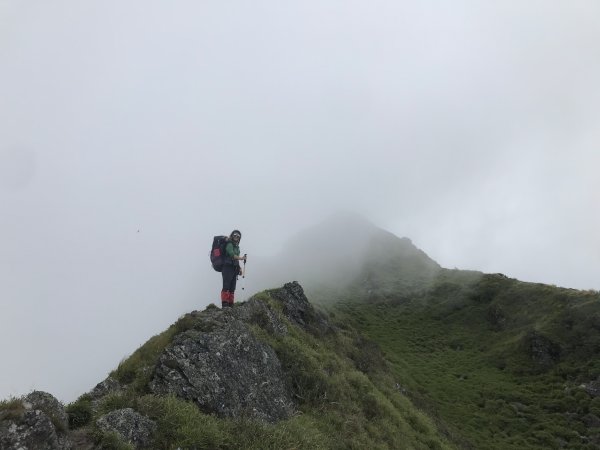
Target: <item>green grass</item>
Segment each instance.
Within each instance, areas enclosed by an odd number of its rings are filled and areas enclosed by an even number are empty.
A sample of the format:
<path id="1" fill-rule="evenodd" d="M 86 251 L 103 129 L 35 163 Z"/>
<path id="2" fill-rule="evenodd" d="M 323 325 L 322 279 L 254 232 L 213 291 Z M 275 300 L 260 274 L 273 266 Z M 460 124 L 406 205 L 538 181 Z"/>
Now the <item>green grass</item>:
<path id="1" fill-rule="evenodd" d="M 11 399 L 0 401 L 0 421 L 5 420 L 9 420 L 20 421 L 22 418 L 25 411 L 25 408 L 21 399 L 19 398 L 11 398 Z"/>
<path id="2" fill-rule="evenodd" d="M 7 420 L 11 420 L 20 423 L 24 416 L 26 410 L 23 398 L 13 398 L 4 401 L 0 401 L 0 421 Z M 41 406 L 40 408 L 45 415 L 50 419 L 57 432 L 62 433 L 66 431 L 66 427 L 58 417 L 56 417 L 52 410 Z"/>
<path id="3" fill-rule="evenodd" d="M 381 290 L 357 284 L 346 290 L 329 290 L 310 299 L 321 303 L 336 326 L 336 332 L 323 334 L 308 324 L 306 332 L 284 319 L 281 303 L 273 299 L 271 290 L 256 295 L 287 327 L 287 335 L 275 334 L 268 316 L 259 312 L 251 318 L 253 335 L 274 349 L 282 365 L 286 383 L 297 405 L 297 415 L 276 424 L 267 424 L 247 419 L 221 418 L 202 412 L 192 403 L 170 396 L 151 395 L 148 386 L 155 363 L 177 334 L 192 328 L 209 332 L 217 326 L 215 307 L 200 314 L 188 314 L 138 349 L 111 374 L 125 386 L 123 391 L 107 395 L 94 405 L 86 395 L 67 407 L 71 428 L 81 427 L 94 437 L 99 448 L 122 449 L 129 447 L 114 435 L 100 432 L 95 426 L 96 419 L 113 410 L 130 407 L 154 420 L 158 426 L 152 442 L 156 448 L 267 449 L 538 449 L 558 448 L 591 449 L 600 446 L 600 431 L 585 424 L 590 414 L 600 417 L 600 398 L 592 398 L 579 386 L 600 376 L 600 294 L 592 291 L 579 291 L 517 281 L 500 275 L 485 275 L 475 272 L 440 270 L 435 277 L 423 277 L 417 282 L 407 279 L 385 282 Z M 531 343 L 558 349 L 555 358 L 536 360 Z M 19 401 L 0 402 L 0 415 L 19 415 Z M 389 269 L 378 277 L 394 275 Z"/>
<path id="4" fill-rule="evenodd" d="M 498 275 L 472 277 L 459 271 L 444 271 L 439 278 L 408 298 L 400 292 L 396 296 L 371 294 L 367 296 L 357 290 L 327 305 L 339 321 L 353 325 L 380 345 L 392 368 L 393 374 L 414 402 L 438 420 L 457 446 L 467 448 L 518 449 L 577 448 L 597 448 L 598 430 L 587 430 L 581 418 L 592 411 L 598 411 L 599 402 L 577 386 L 583 381 L 590 381 L 598 377 L 598 365 L 600 296 L 594 292 L 584 292 L 520 282 Z M 548 368 L 536 363 L 526 351 L 526 335 L 534 330 L 561 347 L 560 359 Z"/>
<path id="5" fill-rule="evenodd" d="M 281 362 L 286 382 L 298 406 L 297 415 L 273 425 L 246 419 L 220 418 L 200 411 L 195 404 L 170 396 L 156 396 L 148 393 L 147 384 L 150 380 L 147 368 L 154 364 L 163 350 L 179 332 L 192 328 L 210 329 L 210 311 L 195 316 L 187 315 L 163 333 L 151 339 L 111 374 L 123 383 L 129 383 L 124 391 L 107 395 L 98 404 L 90 417 L 90 401 L 84 396 L 69 406 L 70 417 L 76 418 L 107 448 L 120 448 L 121 443 L 113 436 L 105 435 L 95 428 L 97 418 L 113 410 L 130 407 L 158 423 L 153 446 L 163 449 L 189 448 L 232 449 L 447 449 L 453 448 L 434 421 L 420 410 L 397 389 L 397 383 L 379 348 L 350 329 L 342 329 L 338 332 L 319 337 L 292 325 L 283 317 L 280 303 L 271 298 L 271 290 L 257 295 L 287 325 L 288 333 L 284 337 L 272 335 L 267 321 L 256 320 L 251 329 L 257 338 L 273 347 Z"/>

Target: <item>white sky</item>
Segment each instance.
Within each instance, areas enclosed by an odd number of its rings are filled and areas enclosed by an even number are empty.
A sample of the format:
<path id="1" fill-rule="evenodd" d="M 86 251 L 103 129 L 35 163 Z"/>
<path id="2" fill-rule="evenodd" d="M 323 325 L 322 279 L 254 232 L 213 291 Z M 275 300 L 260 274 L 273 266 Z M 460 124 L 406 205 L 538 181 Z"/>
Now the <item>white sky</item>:
<path id="1" fill-rule="evenodd" d="M 596 0 L 479 2 L 363 1 L 242 2 L 152 1 L 42 1 L 0 0 L 0 355 L 0 398 L 42 388 L 68 403 L 92 387 L 133 350 L 186 312 L 219 299 L 220 278 L 208 265 L 207 254 L 212 236 L 239 228 L 243 231 L 242 250 L 250 255 L 246 293 L 253 293 L 250 263 L 276 254 L 289 236 L 339 210 L 353 210 L 399 236 L 406 236 L 443 266 L 497 272 L 521 279 L 583 289 L 600 289 L 600 176 L 600 4 Z"/>

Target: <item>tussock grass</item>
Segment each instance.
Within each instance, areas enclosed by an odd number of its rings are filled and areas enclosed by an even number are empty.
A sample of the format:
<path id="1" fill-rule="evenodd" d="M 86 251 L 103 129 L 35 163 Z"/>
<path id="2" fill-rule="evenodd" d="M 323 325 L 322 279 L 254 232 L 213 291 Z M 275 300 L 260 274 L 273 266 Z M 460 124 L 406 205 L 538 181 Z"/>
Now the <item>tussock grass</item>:
<path id="1" fill-rule="evenodd" d="M 94 438 L 96 445 L 95 449 L 102 450 L 136 450 L 134 445 L 124 441 L 118 433 L 114 432 L 98 432 L 94 434 Z"/>
<path id="2" fill-rule="evenodd" d="M 92 419 L 93 413 L 92 403 L 90 397 L 86 395 L 84 395 L 65 407 L 68 417 L 70 429 L 77 429 L 88 425 Z"/>
<path id="3" fill-rule="evenodd" d="M 290 324 L 283 316 L 280 302 L 273 300 L 269 290 L 258 295 L 288 326 L 288 334 L 282 337 L 270 334 L 267 325 L 257 320 L 251 328 L 256 337 L 273 347 L 281 362 L 286 381 L 298 407 L 297 415 L 275 424 L 267 424 L 245 418 L 227 419 L 204 413 L 193 403 L 170 396 L 159 396 L 148 393 L 146 387 L 151 375 L 150 370 L 164 349 L 178 333 L 193 328 L 210 326 L 210 321 L 198 316 L 185 316 L 163 333 L 152 338 L 119 366 L 111 375 L 127 385 L 124 391 L 107 395 L 96 405 L 93 417 L 88 416 L 89 399 L 83 398 L 69 406 L 74 417 L 94 432 L 97 441 L 120 448 L 114 436 L 106 436 L 94 427 L 95 420 L 110 411 L 130 407 L 158 423 L 154 437 L 154 448 L 267 449 L 445 449 L 452 447 L 440 433 L 435 423 L 398 390 L 396 381 L 378 346 L 362 337 L 349 326 L 324 337 L 317 337 Z"/>
<path id="4" fill-rule="evenodd" d="M 25 411 L 25 408 L 21 399 L 13 397 L 7 400 L 0 401 L 0 420 L 9 420 L 20 421 L 22 418 Z"/>
<path id="5" fill-rule="evenodd" d="M 380 296 L 375 290 L 368 298 L 358 290 L 339 297 L 337 302 L 330 302 L 326 308 L 335 311 L 336 319 L 352 325 L 378 343 L 388 360 L 393 374 L 415 404 L 427 412 L 458 447 L 497 449 L 597 448 L 600 438 L 600 430 L 587 427 L 582 417 L 593 412 L 598 417 L 600 401 L 591 398 L 579 385 L 596 379 L 600 374 L 600 296 L 594 293 L 521 282 L 498 275 L 473 276 L 455 271 L 443 271 L 439 278 L 408 299 L 400 291 L 396 297 Z M 560 358 L 550 367 L 539 366 L 525 350 L 524 341 L 530 331 L 535 331 L 561 347 Z"/>
<path id="6" fill-rule="evenodd" d="M 287 382 L 297 401 L 303 418 L 310 419 L 314 430 L 310 435 L 321 436 L 320 445 L 316 442 L 310 443 L 316 448 L 440 448 L 452 448 L 440 434 L 433 421 L 415 407 L 396 387 L 396 383 L 378 347 L 371 342 L 367 341 L 351 329 L 341 330 L 335 334 L 319 338 L 290 326 L 288 335 L 282 338 L 276 338 L 257 328 L 253 331 L 261 339 L 274 348 L 282 364 Z"/>

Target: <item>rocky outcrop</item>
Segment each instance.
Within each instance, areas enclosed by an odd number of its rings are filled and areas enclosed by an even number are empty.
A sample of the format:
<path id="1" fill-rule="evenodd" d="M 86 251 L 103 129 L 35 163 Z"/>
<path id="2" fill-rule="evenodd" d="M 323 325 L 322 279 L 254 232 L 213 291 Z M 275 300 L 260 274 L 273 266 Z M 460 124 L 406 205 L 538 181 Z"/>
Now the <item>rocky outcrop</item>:
<path id="1" fill-rule="evenodd" d="M 48 393 L 40 391 L 33 391 L 24 398 L 23 403 L 26 410 L 39 410 L 45 413 L 53 422 L 60 431 L 65 431 L 68 427 L 68 417 L 64 407 L 55 397 Z"/>
<path id="2" fill-rule="evenodd" d="M 0 423 L 0 448 L 7 450 L 28 449 L 61 449 L 55 427 L 49 417 L 39 410 L 27 411 L 17 420 L 5 420 Z"/>
<path id="3" fill-rule="evenodd" d="M 135 446 L 135 448 L 144 448 L 149 446 L 151 442 L 151 437 L 156 428 L 156 423 L 130 408 L 126 408 L 113 411 L 99 418 L 96 423 L 99 429 L 105 432 L 114 432 L 118 434 L 122 440 Z"/>
<path id="4" fill-rule="evenodd" d="M 583 384 L 580 386 L 592 397 L 600 397 L 600 378 L 599 376 L 596 380 L 589 383 Z"/>
<path id="5" fill-rule="evenodd" d="M 324 315 L 318 313 L 309 302 L 304 293 L 303 289 L 299 283 L 295 282 L 287 283 L 281 288 L 271 292 L 272 297 L 281 303 L 283 312 L 286 318 L 291 322 L 307 331 L 317 335 L 323 335 L 334 330 Z"/>
<path id="6" fill-rule="evenodd" d="M 232 314 L 238 319 L 246 323 L 256 325 L 268 332 L 270 334 L 279 337 L 286 335 L 288 332 L 288 327 L 277 313 L 268 307 L 266 303 L 254 297 L 250 299 L 243 305 L 232 310 Z"/>
<path id="7" fill-rule="evenodd" d="M 159 395 L 172 395 L 193 402 L 204 412 L 230 418 L 249 418 L 269 423 L 273 423 L 289 418 L 297 412 L 294 397 L 277 354 L 264 337 L 265 332 L 275 339 L 285 337 L 293 326 L 318 336 L 335 331 L 324 315 L 316 311 L 308 301 L 301 286 L 295 281 L 280 288 L 259 294 L 233 308 L 221 309 L 211 306 L 202 312 L 192 312 L 173 325 L 176 332 L 155 363 L 141 366 L 137 371 L 143 371 L 144 390 Z M 51 395 L 43 392 L 33 392 L 20 400 L 16 400 L 0 411 L 0 449 L 31 449 L 62 450 L 74 448 L 90 449 L 99 444 L 93 442 L 94 434 L 92 429 L 69 429 L 69 419 L 62 404 Z M 121 439 L 137 448 L 153 447 L 152 437 L 158 425 L 137 411 L 123 406 L 95 420 L 95 429 L 105 433 L 116 433 Z M 85 426 L 109 396 L 122 399 L 136 390 L 126 380 L 109 377 L 82 397 L 81 404 L 86 407 L 87 420 L 78 426 Z M 257 327 L 261 329 L 260 333 L 254 332 Z"/>
<path id="8" fill-rule="evenodd" d="M 494 331 L 501 331 L 505 328 L 507 321 L 505 314 L 501 307 L 498 305 L 492 305 L 487 309 L 486 318 Z"/>
<path id="9" fill-rule="evenodd" d="M 530 331 L 523 339 L 522 343 L 526 352 L 532 361 L 541 369 L 547 369 L 553 366 L 560 358 L 560 354 L 561 350 L 559 345 L 537 331 Z"/>
<path id="10" fill-rule="evenodd" d="M 154 394 L 172 394 L 195 403 L 204 411 L 224 417 L 247 417 L 273 423 L 288 418 L 295 412 L 295 405 L 289 388 L 286 384 L 280 361 L 272 348 L 257 339 L 251 331 L 250 325 L 257 325 L 274 336 L 282 336 L 288 333 L 288 322 L 316 334 L 325 334 L 333 329 L 324 316 L 315 311 L 308 301 L 301 286 L 296 282 L 291 282 L 278 289 L 269 291 L 270 296 L 277 304 L 273 306 L 255 296 L 247 302 L 225 310 L 213 309 L 197 315 L 198 323 L 191 329 L 178 335 L 160 357 L 149 386 Z"/>
<path id="11" fill-rule="evenodd" d="M 61 403 L 50 394 L 39 391 L 34 391 L 22 399 L 13 401 L 11 407 L 0 412 L 0 449 L 5 450 L 20 450 L 24 449 L 33 450 L 39 449 L 50 450 L 64 450 L 71 449 L 72 445 L 67 439 L 65 435 L 68 424 L 67 416 Z"/>
<path id="12" fill-rule="evenodd" d="M 119 392 L 122 388 L 120 383 L 112 377 L 109 377 L 104 380 L 96 385 L 92 391 L 88 394 L 91 400 L 96 400 L 105 396 L 109 394 Z"/>
<path id="13" fill-rule="evenodd" d="M 150 385 L 150 390 L 156 394 L 173 394 L 181 398 L 195 402 L 203 411 L 225 417 L 240 417 L 245 416 L 269 422 L 273 422 L 288 418 L 294 413 L 294 405 L 286 388 L 280 363 L 273 349 L 255 338 L 246 324 L 227 311 L 223 313 L 224 321 L 220 327 L 211 332 L 190 330 L 176 337 L 160 358 Z"/>

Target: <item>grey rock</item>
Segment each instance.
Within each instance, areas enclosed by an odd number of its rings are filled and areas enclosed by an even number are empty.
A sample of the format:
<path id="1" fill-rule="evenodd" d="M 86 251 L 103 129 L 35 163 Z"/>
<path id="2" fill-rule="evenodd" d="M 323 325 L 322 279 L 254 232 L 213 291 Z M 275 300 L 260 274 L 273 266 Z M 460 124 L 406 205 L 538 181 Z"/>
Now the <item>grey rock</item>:
<path id="1" fill-rule="evenodd" d="M 0 449 L 5 450 L 20 449 L 68 450 L 73 447 L 66 435 L 68 428 L 68 417 L 63 405 L 52 395 L 41 391 L 34 391 L 20 400 L 20 407 L 16 407 L 11 411 L 6 411 L 0 415 Z"/>
<path id="2" fill-rule="evenodd" d="M 66 447 L 60 444 L 56 430 L 50 418 L 40 410 L 26 410 L 20 418 L 16 418 L 0 421 L 0 448 L 3 450 L 61 450 L 71 447 Z"/>
<path id="3" fill-rule="evenodd" d="M 277 336 L 285 336 L 288 332 L 288 328 L 276 312 L 271 309 L 263 302 L 254 298 L 252 298 L 242 305 L 242 306 L 232 310 L 235 317 L 244 322 L 257 325 L 271 334 Z"/>
<path id="4" fill-rule="evenodd" d="M 125 441 L 132 444 L 137 448 L 144 448 L 150 445 L 152 435 L 156 428 L 156 423 L 130 408 L 126 408 L 113 411 L 99 418 L 96 423 L 99 429 L 105 432 L 116 432 Z"/>
<path id="5" fill-rule="evenodd" d="M 591 396 L 595 398 L 596 397 L 600 397 L 600 377 L 594 381 L 590 382 L 591 383 L 583 384 L 581 387 Z"/>
<path id="6" fill-rule="evenodd" d="M 498 305 L 490 305 L 487 310 L 486 318 L 492 327 L 495 331 L 500 331 L 504 329 L 507 321 L 505 314 L 501 307 Z"/>
<path id="7" fill-rule="evenodd" d="M 64 431 L 68 429 L 68 416 L 63 405 L 55 397 L 48 393 L 40 391 L 33 391 L 24 398 L 23 401 L 24 407 L 29 410 L 39 410 L 43 412 L 52 420 L 54 425 L 61 431 Z"/>
<path id="8" fill-rule="evenodd" d="M 272 297 L 281 303 L 283 308 L 283 312 L 287 319 L 294 324 L 315 335 L 324 335 L 333 331 L 334 329 L 329 323 L 324 315 L 316 311 L 305 296 L 302 286 L 298 282 L 295 281 L 287 283 L 281 288 L 271 291 Z"/>
<path id="9" fill-rule="evenodd" d="M 531 331 L 524 337 L 523 342 L 526 352 L 535 364 L 536 363 L 541 369 L 548 369 L 560 360 L 560 346 L 545 336 L 535 331 Z"/>
<path id="10" fill-rule="evenodd" d="M 149 387 L 154 394 L 173 394 L 181 398 L 195 402 L 204 412 L 217 414 L 222 417 L 249 417 L 267 422 L 274 422 L 288 418 L 294 413 L 294 403 L 286 389 L 280 361 L 272 348 L 258 341 L 251 332 L 249 326 L 236 318 L 236 310 L 246 306 L 242 304 L 236 308 L 220 311 L 219 325 L 210 331 L 189 330 L 177 336 L 159 359 L 154 375 Z"/>
<path id="11" fill-rule="evenodd" d="M 111 393 L 118 392 L 120 391 L 122 387 L 118 381 L 111 377 L 107 377 L 105 380 L 97 384 L 89 394 L 90 397 L 94 400 L 101 398 Z"/>
<path id="12" fill-rule="evenodd" d="M 590 413 L 583 416 L 582 421 L 588 428 L 600 428 L 600 418 L 593 414 Z"/>

